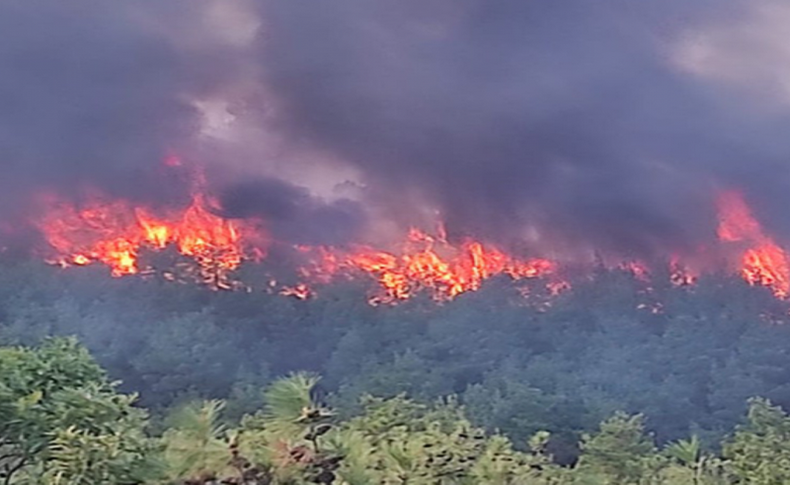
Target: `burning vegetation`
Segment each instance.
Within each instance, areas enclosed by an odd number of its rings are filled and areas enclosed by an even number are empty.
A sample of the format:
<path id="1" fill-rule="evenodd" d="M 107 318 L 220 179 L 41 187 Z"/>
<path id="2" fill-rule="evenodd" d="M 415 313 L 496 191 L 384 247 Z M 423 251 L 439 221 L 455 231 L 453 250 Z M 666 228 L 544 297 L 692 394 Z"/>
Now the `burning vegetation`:
<path id="1" fill-rule="evenodd" d="M 765 233 L 760 224 L 753 216 L 751 210 L 742 196 L 739 192 L 730 191 L 720 195 L 718 202 L 720 217 L 718 232 L 719 239 L 726 243 L 736 243 L 740 248 L 741 257 L 739 267 L 740 274 L 752 285 L 762 285 L 770 287 L 777 296 L 783 298 L 787 297 L 790 290 L 790 269 L 785 251 L 769 236 Z"/>
<path id="2" fill-rule="evenodd" d="M 202 174 L 192 174 L 191 202 L 183 208 L 153 209 L 97 194 L 78 205 L 52 195 L 42 197 L 43 215 L 36 223 L 47 243 L 47 260 L 62 267 L 102 264 L 110 268 L 111 276 L 150 275 L 158 271 L 164 278 L 196 280 L 217 289 L 257 289 L 237 279 L 234 273 L 244 264 L 264 261 L 273 243 L 267 231 L 265 220 L 226 218 L 218 201 L 212 197 Z M 384 250 L 361 244 L 346 247 L 291 245 L 286 249 L 294 255 L 295 284 L 280 284 L 273 276 L 265 286 L 269 292 L 273 288 L 283 295 L 304 299 L 314 295 L 317 288 L 339 279 L 368 278 L 380 287 L 368 300 L 374 304 L 398 302 L 419 293 L 427 293 L 437 301 L 449 300 L 465 292 L 478 290 L 487 279 L 503 275 L 515 281 L 541 278 L 551 294 L 559 292 L 570 286 L 562 278 L 563 263 L 542 257 L 516 257 L 493 245 L 468 238 L 458 243 L 449 241 L 441 225 L 436 236 L 413 227 L 396 250 Z M 769 287 L 778 298 L 786 298 L 790 292 L 790 265 L 784 250 L 764 231 L 740 192 L 727 191 L 720 194 L 717 203 L 719 216 L 716 247 L 728 260 L 729 270 L 740 273 L 749 284 Z M 674 284 L 691 285 L 696 277 L 682 257 L 674 254 L 669 260 L 671 279 Z M 143 254 L 174 250 L 182 259 L 171 268 L 155 268 L 144 262 Z M 640 280 L 649 282 L 653 273 L 650 265 L 643 261 L 625 260 L 615 264 L 633 273 Z M 169 159 L 165 165 L 168 170 L 189 170 Z"/>
<path id="3" fill-rule="evenodd" d="M 52 195 L 43 198 L 44 215 L 37 224 L 50 247 L 51 254 L 48 261 L 63 267 L 102 263 L 110 268 L 112 276 L 118 277 L 128 275 L 149 273 L 152 269 L 141 265 L 140 256 L 142 250 L 161 251 L 173 246 L 181 255 L 191 258 L 196 263 L 200 280 L 217 288 L 230 289 L 234 285 L 229 273 L 239 267 L 243 260 L 257 260 L 263 257 L 265 246 L 251 241 L 260 239 L 264 236 L 245 222 L 228 220 L 220 217 L 215 201 L 205 193 L 203 177 L 197 177 L 194 184 L 190 205 L 180 210 L 155 211 L 119 200 L 110 200 L 101 195 L 96 194 L 78 207 Z M 181 166 L 168 160 L 165 165 L 175 168 Z M 172 277 L 172 271 L 165 274 Z"/>

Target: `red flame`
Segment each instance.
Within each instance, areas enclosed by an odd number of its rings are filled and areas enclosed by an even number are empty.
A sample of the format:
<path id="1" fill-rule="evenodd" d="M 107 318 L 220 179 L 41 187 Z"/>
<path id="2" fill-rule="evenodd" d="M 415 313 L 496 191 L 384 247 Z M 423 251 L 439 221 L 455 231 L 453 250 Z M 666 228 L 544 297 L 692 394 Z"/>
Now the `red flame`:
<path id="1" fill-rule="evenodd" d="M 371 301 L 375 303 L 404 300 L 423 290 L 428 291 L 437 300 L 451 299 L 464 292 L 477 290 L 485 280 L 497 275 L 507 275 L 514 279 L 532 278 L 553 273 L 557 266 L 553 262 L 543 259 L 518 260 L 493 247 L 486 247 L 480 242 L 469 240 L 456 247 L 449 243 L 441 236 L 436 238 L 416 229 L 411 229 L 400 254 L 377 250 L 366 245 L 346 253 L 329 248 L 300 248 L 304 252 L 312 252 L 315 257 L 311 265 L 300 269 L 302 276 L 313 281 L 328 282 L 339 274 L 358 272 L 372 275 L 383 289 L 382 294 L 374 296 Z"/>
<path id="2" fill-rule="evenodd" d="M 790 268 L 785 251 L 775 243 L 773 239 L 764 233 L 762 227 L 752 214 L 742 195 L 738 192 L 730 191 L 719 195 L 718 204 L 720 213 L 718 231 L 719 238 L 723 241 L 740 244 L 743 248 L 740 271 L 743 276 L 750 284 L 768 286 L 773 290 L 774 294 L 780 297 L 786 297 L 790 291 Z"/>
<path id="3" fill-rule="evenodd" d="M 190 204 L 182 209 L 155 210 L 96 194 L 80 205 L 71 204 L 54 195 L 43 197 L 44 215 L 37 222 L 53 254 L 51 260 L 63 266 L 86 265 L 99 262 L 109 267 L 113 276 L 150 273 L 151 268 L 141 261 L 141 252 L 171 249 L 195 262 L 200 280 L 221 289 L 242 286 L 230 275 L 246 260 L 261 260 L 266 254 L 268 238 L 258 225 L 245 221 L 232 221 L 221 217 L 200 173 L 193 175 L 193 196 Z M 281 287 L 272 279 L 267 290 L 302 299 L 314 296 L 316 285 L 328 284 L 338 278 L 353 278 L 359 275 L 370 276 L 381 290 L 370 299 L 374 303 L 402 301 L 422 291 L 437 300 L 449 300 L 465 292 L 478 290 L 486 280 L 501 275 L 517 280 L 543 277 L 547 293 L 555 295 L 569 288 L 569 284 L 557 277 L 557 262 L 541 258 L 519 258 L 486 243 L 470 239 L 457 243 L 448 242 L 444 228 L 440 223 L 437 237 L 416 229 L 411 229 L 398 251 L 386 251 L 362 245 L 346 250 L 331 247 L 299 246 L 294 248 L 309 261 L 297 270 L 299 284 Z M 724 250 L 737 250 L 737 270 L 750 284 L 770 287 L 776 296 L 784 298 L 790 294 L 790 264 L 784 251 L 763 229 L 740 193 L 731 191 L 721 194 L 717 200 L 719 212 L 718 237 Z M 677 254 L 670 258 L 669 275 L 673 283 L 680 286 L 693 285 L 703 268 L 698 266 L 692 271 Z M 655 277 L 651 267 L 643 261 L 622 261 L 618 265 L 639 280 L 648 283 Z M 178 157 L 168 156 L 164 162 L 165 170 L 187 170 Z M 176 279 L 172 272 L 162 273 L 167 279 Z M 529 293 L 525 286 L 518 291 Z"/>
<path id="4" fill-rule="evenodd" d="M 139 256 L 142 249 L 159 250 L 172 246 L 181 254 L 196 260 L 202 280 L 220 288 L 230 288 L 229 273 L 238 268 L 244 259 L 254 259 L 264 255 L 265 246 L 248 244 L 242 235 L 245 224 L 224 219 L 216 214 L 209 198 L 196 189 L 190 205 L 183 210 L 170 210 L 154 215 L 149 210 L 120 201 L 109 201 L 100 195 L 95 195 L 79 208 L 52 195 L 42 198 L 45 209 L 44 215 L 37 224 L 55 254 L 52 260 L 63 266 L 80 265 L 101 262 L 109 267 L 113 276 L 136 274 L 148 268 L 140 268 Z M 168 166 L 180 166 L 175 162 L 170 161 Z M 260 234 L 248 230 L 247 234 Z M 198 177 L 196 185 L 201 185 Z"/>

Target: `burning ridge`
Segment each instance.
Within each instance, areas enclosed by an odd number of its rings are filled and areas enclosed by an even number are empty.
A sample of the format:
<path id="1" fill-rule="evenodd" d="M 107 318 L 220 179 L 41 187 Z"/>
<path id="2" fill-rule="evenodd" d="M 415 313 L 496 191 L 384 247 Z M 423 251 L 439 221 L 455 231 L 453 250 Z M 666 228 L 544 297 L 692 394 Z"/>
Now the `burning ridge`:
<path id="1" fill-rule="evenodd" d="M 266 221 L 253 218 L 229 219 L 223 215 L 221 204 L 210 194 L 204 176 L 192 173 L 191 202 L 183 208 L 153 209 L 96 193 L 78 205 L 52 194 L 41 195 L 42 216 L 34 223 L 46 241 L 45 260 L 64 268 L 96 264 L 107 265 L 112 276 L 149 275 L 158 271 L 167 279 L 188 279 L 206 284 L 216 289 L 256 289 L 236 278 L 235 273 L 242 265 L 266 260 L 273 242 L 266 229 Z M 449 300 L 465 292 L 478 290 L 487 279 L 500 275 L 516 280 L 543 278 L 552 294 L 569 287 L 561 277 L 561 262 L 541 257 L 518 258 L 492 245 L 470 238 L 458 243 L 449 242 L 441 226 L 436 235 L 412 228 L 398 250 L 383 250 L 367 245 L 354 245 L 347 248 L 328 246 L 291 245 L 290 249 L 301 262 L 293 270 L 299 282 L 293 285 L 281 285 L 273 278 L 268 281 L 267 289 L 275 288 L 282 294 L 303 299 L 314 295 L 317 287 L 342 279 L 366 277 L 378 284 L 379 291 L 369 299 L 373 304 L 397 302 L 426 291 L 435 300 Z M 790 263 L 783 248 L 766 234 L 739 191 L 724 191 L 716 200 L 719 215 L 716 246 L 726 255 L 728 270 L 738 272 L 749 284 L 769 287 L 778 298 L 786 298 L 790 293 Z M 693 284 L 697 274 L 683 256 L 669 255 L 672 282 L 679 285 Z M 143 254 L 173 251 L 182 259 L 171 268 L 156 268 L 144 261 Z M 646 262 L 625 260 L 616 264 L 629 270 L 638 278 L 646 280 L 651 277 L 651 268 Z M 169 170 L 187 170 L 176 160 L 168 159 Z"/>

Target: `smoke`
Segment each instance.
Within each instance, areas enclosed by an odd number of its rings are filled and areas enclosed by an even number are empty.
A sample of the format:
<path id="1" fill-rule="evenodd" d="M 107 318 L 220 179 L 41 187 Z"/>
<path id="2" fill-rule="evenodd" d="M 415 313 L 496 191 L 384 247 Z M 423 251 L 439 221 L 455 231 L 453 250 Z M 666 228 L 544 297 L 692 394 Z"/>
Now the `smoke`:
<path id="1" fill-rule="evenodd" d="M 68 6 L 60 2 L 4 2 L 0 7 L 0 71 L 0 159 L 3 165 L 3 188 L 5 207 L 35 187 L 46 186 L 75 189 L 85 184 L 94 184 L 120 195 L 137 197 L 157 188 L 150 171 L 161 159 L 166 150 L 177 147 L 189 134 L 196 112 L 179 97 L 188 95 L 199 87 L 189 77 L 189 60 L 181 59 L 170 43 L 154 28 L 145 29 L 137 17 L 143 14 L 153 16 L 160 10 L 155 2 L 143 2 L 135 7 L 80 0 Z"/>
<path id="2" fill-rule="evenodd" d="M 746 192 L 771 230 L 790 236 L 790 225 L 779 218 L 788 201 L 787 140 L 788 73 L 776 67 L 787 61 L 781 20 L 790 12 L 772 1 L 760 7 L 738 0 L 644 4 L 629 2 L 487 2 L 483 0 L 338 0 L 334 2 L 181 0 L 110 3 L 94 0 L 29 2 L 14 0 L 0 3 L 0 207 L 8 220 L 31 194 L 47 189 L 76 196 L 87 187 L 146 203 L 171 203 L 183 197 L 188 185 L 165 177 L 159 166 L 170 152 L 227 170 L 218 186 L 225 216 L 269 219 L 275 238 L 302 243 L 341 243 L 359 236 L 375 214 L 406 226 L 436 212 L 453 238 L 468 235 L 499 242 L 568 250 L 595 248 L 639 255 L 693 247 L 713 237 L 715 191 L 732 185 Z M 363 188 L 350 200 L 319 192 L 348 180 Z"/>
<path id="3" fill-rule="evenodd" d="M 296 244 L 311 245 L 324 244 L 341 245 L 357 240 L 362 232 L 365 215 L 360 205 L 347 199 L 342 199 L 332 202 L 325 202 L 311 195 L 308 190 L 275 178 L 264 178 L 234 185 L 225 189 L 221 198 L 225 216 L 233 218 L 259 218 L 267 222 L 269 229 L 282 240 Z"/>
<path id="4" fill-rule="evenodd" d="M 733 91 L 719 79 L 704 78 L 680 65 L 685 41 L 694 33 L 717 31 L 725 39 L 728 27 L 744 22 L 745 2 L 662 2 L 660 6 L 618 2 L 382 1 L 343 0 L 330 5 L 301 2 L 266 2 L 261 11 L 268 33 L 259 43 L 265 82 L 278 101 L 277 129 L 341 156 L 360 170 L 372 193 L 399 214 L 411 205 L 436 206 L 453 234 L 469 234 L 503 240 L 575 241 L 623 252 L 641 253 L 686 247 L 710 240 L 715 223 L 712 194 L 721 186 L 736 185 L 754 197 L 773 195 L 761 208 L 775 212 L 787 202 L 787 174 L 775 170 L 790 148 L 779 133 L 786 128 L 786 120 L 753 108 L 745 95 Z M 734 40 L 742 57 L 761 47 Z"/>

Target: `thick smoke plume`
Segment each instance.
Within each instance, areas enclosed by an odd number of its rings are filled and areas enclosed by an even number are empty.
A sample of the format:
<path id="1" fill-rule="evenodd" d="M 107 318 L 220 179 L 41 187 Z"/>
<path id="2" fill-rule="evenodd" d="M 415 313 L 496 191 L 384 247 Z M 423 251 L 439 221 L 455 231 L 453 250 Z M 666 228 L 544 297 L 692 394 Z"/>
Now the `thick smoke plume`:
<path id="1" fill-rule="evenodd" d="M 747 92 L 736 97 L 724 87 L 687 71 L 681 64 L 685 39 L 712 26 L 740 24 L 745 6 L 731 2 L 701 3 L 662 2 L 662 6 L 642 6 L 629 2 L 541 2 L 348 1 L 327 5 L 271 1 L 263 11 L 270 33 L 261 43 L 266 82 L 281 103 L 284 130 L 337 152 L 361 170 L 374 193 L 389 197 L 388 204 L 398 213 L 404 194 L 439 208 L 451 231 L 521 239 L 532 225 L 542 234 L 631 252 L 692 243 L 708 239 L 715 221 L 711 209 L 712 192 L 720 185 L 735 184 L 753 196 L 771 193 L 773 198 L 762 202 L 774 209 L 784 206 L 787 176 L 776 166 L 790 147 L 778 139 L 785 120 L 752 110 Z M 710 57 L 717 56 L 718 39 L 709 39 Z M 733 55 L 751 56 L 747 47 Z"/>
<path id="2" fill-rule="evenodd" d="M 235 184 L 227 189 L 222 195 L 224 215 L 231 218 L 259 218 L 266 221 L 272 232 L 282 239 L 296 244 L 311 245 L 329 244 L 340 245 L 349 242 L 349 237 L 359 233 L 365 217 L 359 205 L 347 200 L 342 200 L 326 203 L 311 196 L 307 190 L 275 178 L 261 179 L 253 181 Z"/>
<path id="3" fill-rule="evenodd" d="M 11 1 L 0 4 L 0 118 L 0 205 L 7 220 L 24 213 L 32 194 L 51 189 L 78 199 L 87 187 L 151 205 L 180 203 L 189 185 L 168 179 L 159 168 L 171 153 L 208 165 L 226 216 L 268 218 L 275 238 L 300 243 L 343 243 L 357 238 L 380 217 L 402 226 L 424 222 L 426 213 L 444 221 L 451 238 L 468 235 L 501 243 L 564 250 L 593 249 L 639 255 L 697 247 L 715 234 L 715 192 L 733 187 L 746 192 L 773 232 L 790 235 L 790 226 L 779 219 L 788 200 L 787 78 L 781 19 L 790 19 L 790 10 L 778 3 L 726 1 L 642 3 L 569 1 L 561 2 L 410 0 L 310 2 L 290 1 L 56 2 Z"/>

